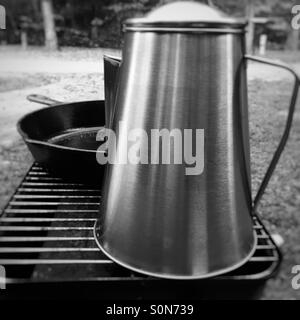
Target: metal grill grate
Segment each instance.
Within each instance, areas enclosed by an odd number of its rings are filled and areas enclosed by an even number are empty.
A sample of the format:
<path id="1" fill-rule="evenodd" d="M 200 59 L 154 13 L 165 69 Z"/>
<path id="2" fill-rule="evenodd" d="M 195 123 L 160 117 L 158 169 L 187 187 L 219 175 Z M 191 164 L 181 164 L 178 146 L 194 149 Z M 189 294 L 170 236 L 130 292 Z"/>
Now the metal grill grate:
<path id="1" fill-rule="evenodd" d="M 66 181 L 51 175 L 38 164 L 34 164 L 27 174 L 5 209 L 0 219 L 0 265 L 6 266 L 8 283 L 85 281 L 126 280 L 140 280 L 145 281 L 154 280 L 153 278 L 140 275 L 124 269 L 107 259 L 98 249 L 93 238 L 93 228 L 101 200 L 100 190 L 92 186 Z M 213 280 L 249 280 L 266 279 L 273 275 L 277 268 L 281 259 L 279 251 L 265 228 L 258 217 L 254 216 L 253 220 L 258 239 L 258 245 L 255 253 L 248 263 L 231 273 L 212 279 Z"/>

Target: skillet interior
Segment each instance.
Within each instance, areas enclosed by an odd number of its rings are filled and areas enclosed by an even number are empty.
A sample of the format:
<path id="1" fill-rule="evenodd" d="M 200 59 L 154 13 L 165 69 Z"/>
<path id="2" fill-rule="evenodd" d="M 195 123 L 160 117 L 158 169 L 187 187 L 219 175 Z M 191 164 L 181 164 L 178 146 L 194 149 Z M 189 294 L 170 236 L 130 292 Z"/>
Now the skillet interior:
<path id="1" fill-rule="evenodd" d="M 104 101 L 88 101 L 84 102 L 61 104 L 41 109 L 28 114 L 19 121 L 18 126 L 18 130 L 25 140 L 29 139 L 44 142 L 55 145 L 57 147 L 61 146 L 73 148 L 80 150 L 96 150 L 99 146 L 99 142 L 96 141 L 96 135 L 99 129 L 105 125 L 105 114 Z"/>

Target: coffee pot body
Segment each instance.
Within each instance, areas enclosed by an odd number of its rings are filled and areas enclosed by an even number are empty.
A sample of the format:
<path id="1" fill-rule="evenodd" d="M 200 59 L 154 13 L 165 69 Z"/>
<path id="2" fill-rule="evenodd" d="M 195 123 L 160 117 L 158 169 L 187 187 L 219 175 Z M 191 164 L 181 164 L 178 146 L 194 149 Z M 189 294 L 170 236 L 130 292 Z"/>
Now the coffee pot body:
<path id="1" fill-rule="evenodd" d="M 158 9 L 147 18 L 130 20 L 125 25 L 125 42 L 118 74 L 117 86 L 112 86 L 115 95 L 109 127 L 113 130 L 117 138 L 114 159 L 107 167 L 101 210 L 95 231 L 98 244 L 107 255 L 119 264 L 136 271 L 155 276 L 174 279 L 198 279 L 218 275 L 237 268 L 246 262 L 253 254 L 257 241 L 252 222 L 253 207 L 251 191 L 247 90 L 247 60 L 245 56 L 245 22 L 229 20 L 216 12 L 219 18 L 216 22 L 208 21 L 160 21 L 161 11 L 176 6 L 179 13 L 178 2 Z M 192 3 L 202 12 L 211 9 L 204 5 Z"/>

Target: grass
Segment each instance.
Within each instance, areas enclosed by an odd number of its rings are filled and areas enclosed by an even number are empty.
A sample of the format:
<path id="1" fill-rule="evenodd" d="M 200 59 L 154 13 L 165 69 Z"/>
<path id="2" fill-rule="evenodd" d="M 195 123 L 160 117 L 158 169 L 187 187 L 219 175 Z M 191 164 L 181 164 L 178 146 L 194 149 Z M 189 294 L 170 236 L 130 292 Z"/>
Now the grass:
<path id="1" fill-rule="evenodd" d="M 2 210 L 14 191 L 24 176 L 25 173 L 29 168 L 32 162 L 32 158 L 27 149 L 27 148 L 21 139 L 17 141 L 9 148 L 0 146 L 0 212 Z"/>
<path id="2" fill-rule="evenodd" d="M 259 210 L 264 221 L 269 229 L 273 233 L 278 233 L 283 237 L 285 242 L 282 248 L 284 258 L 280 272 L 278 276 L 268 282 L 263 294 L 263 298 L 282 299 L 300 299 L 300 292 L 292 289 L 291 284 L 292 275 L 291 270 L 293 265 L 300 264 L 300 173 L 300 112 L 299 110 L 300 102 L 299 98 L 293 125 L 289 140 L 260 205 Z M 273 82 L 256 81 L 251 83 L 249 88 L 250 104 L 251 159 L 252 161 L 252 183 L 254 193 L 258 188 L 259 184 L 265 172 L 280 138 L 282 134 L 286 118 L 291 87 L 290 83 L 285 81 Z"/>
<path id="3" fill-rule="evenodd" d="M 300 51 L 288 51 L 274 50 L 272 51 L 267 51 L 266 56 L 267 57 L 269 58 L 281 60 L 287 63 L 291 64 L 300 62 Z"/>

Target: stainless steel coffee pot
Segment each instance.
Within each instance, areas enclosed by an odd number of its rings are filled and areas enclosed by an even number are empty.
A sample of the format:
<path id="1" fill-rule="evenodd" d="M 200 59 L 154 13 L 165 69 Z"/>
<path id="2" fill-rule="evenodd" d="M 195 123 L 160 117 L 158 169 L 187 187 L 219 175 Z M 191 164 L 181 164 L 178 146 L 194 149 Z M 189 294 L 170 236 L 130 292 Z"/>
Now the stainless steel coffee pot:
<path id="1" fill-rule="evenodd" d="M 239 267 L 249 259 L 255 250 L 256 240 L 251 217 L 258 204 L 288 138 L 299 86 L 299 78 L 289 67 L 267 60 L 245 55 L 244 40 L 246 21 L 230 18 L 215 9 L 196 2 L 175 2 L 158 8 L 143 18 L 129 20 L 124 24 L 125 38 L 122 61 L 119 71 L 115 61 L 106 58 L 106 64 L 112 64 L 116 68 L 106 69 L 106 90 L 115 93 L 107 95 L 110 101 L 108 113 L 109 128 L 113 129 L 117 137 L 115 157 L 128 160 L 128 145 L 137 141 L 127 139 L 131 132 L 142 132 L 135 162 L 126 161 L 107 164 L 101 210 L 95 229 L 96 242 L 106 255 L 121 265 L 138 272 L 159 277 L 175 279 L 198 279 L 219 275 Z M 289 70 L 295 78 L 295 84 L 284 134 L 253 203 L 251 192 L 246 69 L 247 59 Z M 150 138 L 154 129 L 162 133 L 170 132 L 172 143 L 164 145 L 161 138 L 159 148 Z M 194 154 L 199 153 L 198 163 L 189 161 L 182 155 L 186 149 Z M 167 150 L 174 161 L 170 163 L 156 160 Z M 110 76 L 107 70 L 118 73 L 116 84 L 107 80 Z M 186 139 L 185 133 L 189 130 L 198 131 L 193 140 Z M 175 149 L 175 139 L 184 144 Z M 146 148 L 149 154 L 145 158 Z"/>

